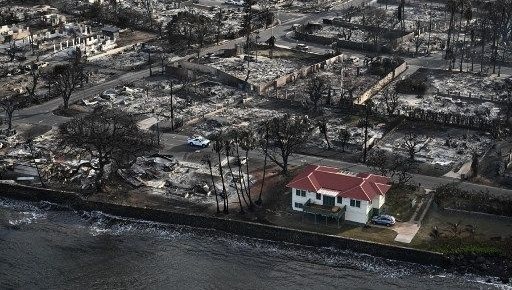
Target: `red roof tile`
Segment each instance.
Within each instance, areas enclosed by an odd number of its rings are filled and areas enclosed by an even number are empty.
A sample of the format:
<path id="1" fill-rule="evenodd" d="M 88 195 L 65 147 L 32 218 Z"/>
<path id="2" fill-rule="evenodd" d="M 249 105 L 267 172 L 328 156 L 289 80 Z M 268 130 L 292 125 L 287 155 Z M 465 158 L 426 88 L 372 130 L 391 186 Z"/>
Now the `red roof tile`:
<path id="1" fill-rule="evenodd" d="M 338 196 L 355 199 L 370 201 L 378 195 L 385 195 L 391 186 L 389 178 L 382 176 L 369 173 L 360 173 L 356 175 L 349 175 L 341 173 L 338 168 L 324 166 L 312 165 L 307 165 L 305 169 L 294 178 L 287 186 L 288 187 L 316 192 L 322 188 L 324 189 L 338 191 Z"/>

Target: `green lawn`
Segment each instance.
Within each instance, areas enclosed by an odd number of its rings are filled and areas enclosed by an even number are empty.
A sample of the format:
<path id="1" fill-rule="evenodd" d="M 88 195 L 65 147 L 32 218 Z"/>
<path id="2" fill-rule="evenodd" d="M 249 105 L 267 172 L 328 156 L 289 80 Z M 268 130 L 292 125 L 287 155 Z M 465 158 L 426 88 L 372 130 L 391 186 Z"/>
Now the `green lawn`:
<path id="1" fill-rule="evenodd" d="M 416 236 L 410 246 L 447 253 L 471 252 L 485 254 L 500 253 L 512 257 L 512 229 L 512 218 L 508 218 L 489 215 L 467 213 L 441 210 L 434 207 L 429 212 Z M 440 238 L 434 238 L 430 235 L 436 225 L 440 233 Z M 459 232 L 455 230 L 450 224 L 458 223 Z M 470 229 L 474 229 L 472 234 Z"/>
<path id="2" fill-rule="evenodd" d="M 400 221 L 409 221 L 413 215 L 422 198 L 422 190 L 411 187 L 401 187 L 393 186 L 386 195 L 386 200 L 384 205 L 382 211 L 386 213 L 394 216 Z M 416 201 L 413 207 L 412 202 L 415 198 Z"/>

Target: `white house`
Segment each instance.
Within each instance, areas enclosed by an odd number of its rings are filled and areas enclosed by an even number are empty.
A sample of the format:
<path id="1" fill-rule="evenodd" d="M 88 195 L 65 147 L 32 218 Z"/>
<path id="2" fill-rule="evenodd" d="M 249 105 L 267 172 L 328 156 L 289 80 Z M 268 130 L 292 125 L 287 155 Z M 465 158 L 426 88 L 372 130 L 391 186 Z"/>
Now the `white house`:
<path id="1" fill-rule="evenodd" d="M 382 176 L 368 173 L 350 174 L 342 173 L 338 168 L 315 165 L 308 165 L 305 169 L 292 180 L 287 186 L 292 189 L 292 208 L 298 211 L 336 218 L 361 223 L 366 223 L 373 213 L 380 210 L 385 201 L 385 195 L 391 187 L 389 178 Z"/>

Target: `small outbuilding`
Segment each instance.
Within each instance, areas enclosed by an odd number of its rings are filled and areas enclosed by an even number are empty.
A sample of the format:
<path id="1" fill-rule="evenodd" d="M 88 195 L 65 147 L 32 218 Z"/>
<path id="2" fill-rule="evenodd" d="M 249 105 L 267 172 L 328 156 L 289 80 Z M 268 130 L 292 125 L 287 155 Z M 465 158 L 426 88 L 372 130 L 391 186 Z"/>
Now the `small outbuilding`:
<path id="1" fill-rule="evenodd" d="M 112 26 L 104 26 L 102 29 L 102 34 L 112 39 L 116 39 L 119 38 L 120 33 L 120 29 L 118 27 Z"/>

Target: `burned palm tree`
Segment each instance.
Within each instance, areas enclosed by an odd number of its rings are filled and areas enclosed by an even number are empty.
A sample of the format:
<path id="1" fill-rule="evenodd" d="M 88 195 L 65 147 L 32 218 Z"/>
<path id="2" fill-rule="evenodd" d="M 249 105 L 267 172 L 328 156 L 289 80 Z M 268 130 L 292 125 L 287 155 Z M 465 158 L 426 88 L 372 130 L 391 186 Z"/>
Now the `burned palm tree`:
<path id="1" fill-rule="evenodd" d="M 248 197 L 249 201 L 249 207 L 252 209 L 254 206 L 250 193 L 250 189 L 249 166 L 249 159 L 248 155 L 250 151 L 254 149 L 256 145 L 256 139 L 253 132 L 252 132 L 248 130 L 243 130 L 240 134 L 240 146 L 245 152 L 245 160 L 247 181 L 246 188 L 246 193 Z M 239 166 L 242 166 L 241 162 Z"/>
<path id="2" fill-rule="evenodd" d="M 227 159 L 227 163 L 233 182 L 237 195 L 240 206 L 240 213 L 243 214 L 245 213 L 242 202 L 236 179 L 233 172 L 230 160 L 231 153 L 233 140 L 236 140 L 236 131 L 231 131 L 227 136 L 224 141 L 224 145 L 225 153 Z M 234 139 L 233 135 L 235 135 Z M 240 191 L 242 190 L 240 187 Z"/>
<path id="3" fill-rule="evenodd" d="M 222 184 L 222 188 L 223 206 L 223 212 L 226 214 L 230 213 L 229 212 L 228 199 L 223 173 L 221 155 L 222 150 L 223 152 L 224 146 L 223 141 L 224 137 L 222 132 L 218 132 L 210 136 L 209 139 L 213 141 L 213 149 L 216 154 L 217 152 L 218 160 L 218 166 Z"/>
<path id="4" fill-rule="evenodd" d="M 215 183 L 213 173 L 212 165 L 211 161 L 211 157 L 210 155 L 206 155 L 203 160 L 208 166 L 209 168 L 212 185 L 214 191 L 216 203 L 216 211 L 218 215 L 220 212 L 219 202 L 218 197 L 217 188 L 216 190 Z"/>
<path id="5" fill-rule="evenodd" d="M 256 202 L 257 206 L 262 204 L 262 191 L 263 191 L 266 174 L 267 159 L 267 155 L 269 142 L 269 126 L 268 122 L 264 122 L 263 124 L 263 128 L 260 128 L 260 136 L 262 136 L 261 140 L 265 140 L 262 143 L 263 147 L 264 157 L 263 171 L 262 178 L 261 186 L 258 199 Z"/>

